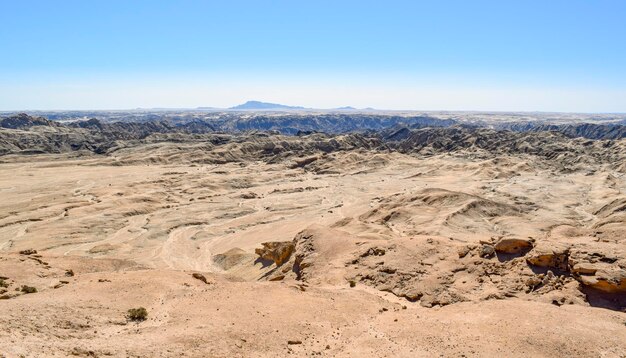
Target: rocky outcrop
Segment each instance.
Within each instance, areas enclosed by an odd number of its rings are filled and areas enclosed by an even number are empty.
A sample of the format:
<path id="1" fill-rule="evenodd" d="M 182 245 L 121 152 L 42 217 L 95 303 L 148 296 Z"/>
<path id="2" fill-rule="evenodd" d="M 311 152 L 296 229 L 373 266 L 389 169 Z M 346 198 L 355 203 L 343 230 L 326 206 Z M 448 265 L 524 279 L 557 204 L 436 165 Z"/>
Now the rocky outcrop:
<path id="1" fill-rule="evenodd" d="M 626 293 L 626 255 L 623 250 L 617 247 L 610 247 L 603 250 L 593 249 L 593 250 L 582 247 L 572 249 L 568 261 L 570 271 L 579 282 L 586 287 L 592 288 L 609 294 Z"/>
<path id="2" fill-rule="evenodd" d="M 626 138 L 626 126 L 618 124 L 602 124 L 588 123 L 572 124 L 556 125 L 543 122 L 514 122 L 510 123 L 503 123 L 495 126 L 500 129 L 506 129 L 521 132 L 534 131 L 532 132 L 552 131 L 559 132 L 571 138 L 581 137 L 591 139 L 615 139 Z"/>
<path id="3" fill-rule="evenodd" d="M 536 240 L 529 238 L 509 237 L 459 245 L 450 245 L 450 238 L 421 236 L 380 241 L 361 238 L 339 230 L 313 225 L 296 235 L 293 241 L 294 251 L 287 263 L 273 269 L 262 278 L 269 281 L 295 280 L 300 281 L 299 285 L 342 284 L 355 289 L 365 285 L 427 307 L 444 306 L 460 302 L 518 297 L 546 302 L 559 306 L 567 304 L 591 305 L 620 310 L 624 308 L 626 288 L 626 257 L 618 245 L 605 252 L 598 252 L 596 247 L 558 241 Z"/>
<path id="4" fill-rule="evenodd" d="M 24 113 L 19 114 L 3 118 L 0 118 L 0 128 L 15 129 L 27 129 L 34 126 L 45 126 L 56 127 L 60 126 L 60 124 L 46 119 L 42 117 L 34 117 Z"/>
<path id="5" fill-rule="evenodd" d="M 510 238 L 501 238 L 495 245 L 495 251 L 499 253 L 510 254 L 520 254 L 528 251 L 532 249 L 534 240 L 530 239 L 508 237 Z"/>
<path id="6" fill-rule="evenodd" d="M 504 299 L 508 297 L 528 297 L 557 305 L 570 304 L 587 304 L 585 288 L 593 289 L 603 295 L 613 295 L 602 298 L 614 301 L 614 294 L 626 293 L 626 271 L 620 268 L 624 263 L 618 259 L 621 252 L 616 251 L 611 255 L 554 241 L 535 240 L 530 238 L 508 237 L 471 244 L 451 245 L 449 238 L 424 236 L 395 238 L 389 241 L 369 240 L 338 230 L 314 225 L 297 234 L 292 242 L 265 243 L 263 249 L 257 249 L 257 253 L 268 259 L 280 259 L 280 247 L 293 248 L 293 252 L 287 263 L 275 268 L 263 278 L 269 281 L 296 280 L 305 285 L 342 284 L 357 289 L 362 285 L 393 294 L 426 307 L 443 306 L 465 301 Z"/>
<path id="7" fill-rule="evenodd" d="M 626 293 L 626 270 L 620 269 L 615 270 L 601 270 L 597 271 L 592 275 L 580 275 L 579 280 L 583 285 L 608 293 Z"/>
<path id="8" fill-rule="evenodd" d="M 560 243 L 540 242 L 526 255 L 526 259 L 529 264 L 538 267 L 556 269 L 562 271 L 568 271 L 568 266 L 569 246 Z"/>
<path id="9" fill-rule="evenodd" d="M 459 126 L 445 128 L 426 128 L 413 131 L 403 140 L 399 142 L 389 143 L 392 148 L 403 153 L 416 153 L 428 155 L 440 153 L 461 152 L 480 154 L 485 153 L 500 155 L 509 154 L 527 154 L 557 162 L 562 165 L 573 166 L 583 164 L 609 163 L 619 168 L 619 163 L 624 163 L 624 140 L 615 141 L 572 139 L 558 132 L 518 132 L 500 131 L 484 128 L 471 128 Z"/>
<path id="10" fill-rule="evenodd" d="M 293 168 L 312 166 L 319 154 L 358 149 L 429 155 L 441 153 L 462 153 L 466 155 L 496 155 L 519 154 L 536 156 L 554 163 L 560 168 L 602 163 L 610 164 L 617 171 L 626 171 L 626 140 L 588 140 L 573 138 L 554 131 L 524 132 L 501 131 L 473 126 L 452 125 L 456 123 L 431 118 L 413 117 L 374 116 L 370 118 L 320 115 L 275 117 L 258 116 L 242 118 L 235 115 L 226 116 L 211 120 L 168 118 L 156 115 L 151 119 L 120 121 L 94 119 L 62 123 L 21 114 L 0 119 L 0 155 L 14 154 L 62 153 L 74 151 L 87 151 L 98 154 L 112 153 L 122 148 L 160 142 L 192 143 L 203 142 L 218 146 L 236 143 L 237 151 L 229 151 L 231 157 L 241 160 L 263 158 L 272 163 L 289 159 Z M 298 137 L 284 136 L 304 131 L 307 127 L 316 128 L 311 134 Z"/>
<path id="11" fill-rule="evenodd" d="M 255 249 L 255 253 L 261 258 L 265 260 L 269 260 L 274 262 L 278 266 L 282 265 L 289 260 L 293 252 L 294 252 L 295 246 L 293 242 L 288 241 L 286 242 L 266 242 L 262 243 L 263 247 Z"/>
<path id="12" fill-rule="evenodd" d="M 588 263 L 577 263 L 572 266 L 570 266 L 570 269 L 573 274 L 578 275 L 595 275 L 595 274 L 598 270 L 598 269 L 594 264 Z"/>

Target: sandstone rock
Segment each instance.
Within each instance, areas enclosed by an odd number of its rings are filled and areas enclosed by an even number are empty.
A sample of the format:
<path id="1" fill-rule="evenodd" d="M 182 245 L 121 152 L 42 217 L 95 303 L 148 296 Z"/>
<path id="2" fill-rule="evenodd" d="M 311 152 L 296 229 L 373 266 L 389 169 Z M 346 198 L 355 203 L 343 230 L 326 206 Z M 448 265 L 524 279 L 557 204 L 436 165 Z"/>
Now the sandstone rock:
<path id="1" fill-rule="evenodd" d="M 568 263 L 569 247 L 565 245 L 553 243 L 539 243 L 527 255 L 526 259 L 529 264 L 540 267 L 552 268 L 556 268 L 565 272 L 568 268 Z"/>
<path id="2" fill-rule="evenodd" d="M 595 276 L 579 276 L 579 281 L 584 285 L 608 293 L 626 293 L 626 270 L 610 270 L 612 271 L 598 270 Z"/>
<path id="3" fill-rule="evenodd" d="M 582 262 L 584 263 L 578 263 L 574 265 L 571 269 L 571 272 L 575 274 L 584 275 L 594 275 L 598 269 L 597 268 L 597 267 L 590 263 L 586 263 Z"/>
<path id="4" fill-rule="evenodd" d="M 255 249 L 255 253 L 261 257 L 262 259 L 274 261 L 277 266 L 279 266 L 288 261 L 295 248 L 294 242 L 289 241 L 287 242 L 268 242 L 262 243 L 263 247 Z"/>
<path id="5" fill-rule="evenodd" d="M 403 297 L 407 299 L 409 301 L 414 302 L 420 299 L 423 295 L 421 291 L 416 288 L 402 288 L 404 289 L 399 289 L 394 291 L 393 293 L 397 295 L 399 297 Z"/>
<path id="6" fill-rule="evenodd" d="M 472 249 L 468 246 L 461 246 L 457 251 L 459 258 L 464 258 L 471 250 Z"/>
<path id="7" fill-rule="evenodd" d="M 522 253 L 529 250 L 533 248 L 533 239 L 517 238 L 501 238 L 495 245 L 495 250 L 498 252 L 508 254 L 517 254 Z"/>

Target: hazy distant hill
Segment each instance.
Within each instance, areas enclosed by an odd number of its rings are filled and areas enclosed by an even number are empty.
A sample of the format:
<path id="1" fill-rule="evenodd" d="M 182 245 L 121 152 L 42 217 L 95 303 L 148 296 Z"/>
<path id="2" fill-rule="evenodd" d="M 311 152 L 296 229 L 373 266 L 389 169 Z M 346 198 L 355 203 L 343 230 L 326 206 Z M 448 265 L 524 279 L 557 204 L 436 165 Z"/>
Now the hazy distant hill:
<path id="1" fill-rule="evenodd" d="M 290 106 L 279 104 L 271 103 L 256 101 L 247 101 L 246 103 L 229 108 L 235 110 L 261 110 L 284 109 L 305 109 L 304 107 L 298 106 Z"/>

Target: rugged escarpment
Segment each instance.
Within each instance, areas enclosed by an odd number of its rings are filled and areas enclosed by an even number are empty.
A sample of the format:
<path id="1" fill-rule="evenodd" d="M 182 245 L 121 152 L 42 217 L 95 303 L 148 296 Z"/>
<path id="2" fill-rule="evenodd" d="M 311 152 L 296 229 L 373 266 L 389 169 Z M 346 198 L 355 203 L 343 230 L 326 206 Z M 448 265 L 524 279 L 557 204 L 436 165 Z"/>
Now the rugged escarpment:
<path id="1" fill-rule="evenodd" d="M 104 123 L 95 119 L 63 125 L 41 118 L 19 115 L 2 119 L 0 133 L 0 154 L 67 153 L 72 151 L 100 154 L 111 154 L 124 149 L 159 143 L 190 143 L 203 144 L 210 150 L 221 151 L 225 149 L 239 151 L 243 159 L 261 158 L 274 162 L 290 157 L 355 149 L 372 150 L 382 152 L 391 151 L 426 156 L 447 153 L 486 158 L 495 155 L 522 155 L 537 156 L 550 161 L 564 170 L 591 163 L 602 163 L 610 165 L 619 170 L 624 170 L 626 159 L 626 145 L 624 140 L 593 140 L 569 137 L 563 132 L 534 130 L 527 132 L 520 132 L 463 126 L 445 127 L 450 123 L 442 122 L 433 127 L 436 119 L 419 119 L 431 127 L 422 128 L 419 121 L 413 124 L 413 128 L 404 127 L 346 134 L 302 133 L 295 137 L 282 135 L 277 132 L 254 132 L 236 135 L 237 131 L 249 129 L 269 129 L 273 127 L 252 125 L 247 127 L 230 128 L 233 133 L 215 133 L 216 128 L 225 128 L 214 123 L 195 121 L 176 124 L 154 121 L 126 123 L 122 122 Z M 616 126 L 606 124 L 607 131 L 613 133 Z M 336 131 L 329 125 L 321 125 L 331 133 Z M 355 128 L 369 127 L 357 124 Z M 379 127 L 386 128 L 383 120 Z M 287 125 L 281 121 L 277 121 L 281 125 Z M 265 118 L 270 122 L 276 119 Z"/>
<path id="2" fill-rule="evenodd" d="M 591 139 L 610 139 L 614 140 L 626 138 L 626 125 L 622 123 L 608 124 L 601 124 L 587 123 L 558 125 L 542 123 L 523 122 L 521 123 L 507 123 L 496 126 L 496 128 L 510 130 L 518 132 L 538 132 L 551 131 L 561 133 L 568 137 L 573 138 L 581 137 Z"/>

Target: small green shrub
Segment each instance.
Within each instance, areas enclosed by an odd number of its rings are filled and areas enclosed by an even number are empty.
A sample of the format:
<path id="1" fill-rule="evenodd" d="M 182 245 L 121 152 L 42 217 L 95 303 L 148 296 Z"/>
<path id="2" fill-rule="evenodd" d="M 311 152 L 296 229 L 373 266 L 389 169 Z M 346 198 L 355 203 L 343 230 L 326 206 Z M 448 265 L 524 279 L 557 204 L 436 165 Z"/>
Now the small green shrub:
<path id="1" fill-rule="evenodd" d="M 143 307 L 138 307 L 140 308 L 133 308 L 128 310 L 127 312 L 127 316 L 128 320 L 133 321 L 143 321 L 147 319 L 148 314 L 147 310 Z"/>

